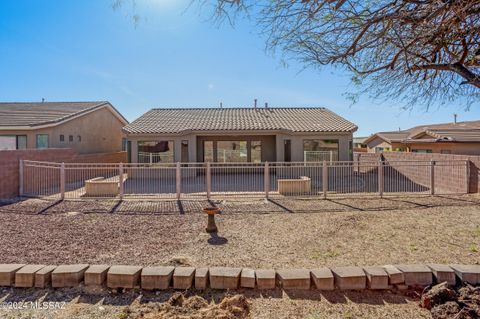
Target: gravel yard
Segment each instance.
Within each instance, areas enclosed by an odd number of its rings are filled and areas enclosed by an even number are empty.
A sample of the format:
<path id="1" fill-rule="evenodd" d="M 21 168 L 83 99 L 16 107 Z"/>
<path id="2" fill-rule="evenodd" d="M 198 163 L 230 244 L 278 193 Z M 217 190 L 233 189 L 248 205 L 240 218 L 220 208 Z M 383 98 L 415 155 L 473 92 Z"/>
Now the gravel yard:
<path id="1" fill-rule="evenodd" d="M 206 217 L 200 210 L 210 204 L 205 201 L 160 202 L 68 201 L 58 203 L 34 199 L 13 203 L 5 203 L 0 206 L 0 244 L 2 248 L 2 263 L 109 263 L 147 265 L 172 264 L 190 264 L 196 266 L 235 266 L 261 268 L 303 267 L 433 262 L 444 263 L 478 263 L 480 259 L 480 197 L 474 195 L 462 196 L 434 197 L 427 196 L 379 198 L 342 198 L 326 200 L 282 200 L 239 199 L 215 203 L 223 211 L 217 218 L 219 233 L 213 237 L 205 233 Z M 383 318 L 387 317 L 410 318 L 429 318 L 430 314 L 418 307 L 417 300 L 389 293 L 347 293 L 335 292 L 323 294 L 295 295 L 276 292 L 269 296 L 243 291 L 250 304 L 250 318 Z M 113 295 L 106 291 L 101 296 L 87 295 L 74 291 L 29 291 L 3 289 L 0 295 L 0 301 L 51 298 L 70 301 L 65 309 L 54 312 L 30 311 L 14 312 L 0 311 L 0 317 L 25 317 L 34 314 L 41 318 L 88 318 L 92 317 L 119 318 L 136 318 L 138 310 L 151 307 L 148 301 L 153 301 L 155 306 L 171 297 L 172 292 L 149 296 L 138 296 L 139 292 L 128 295 Z M 203 295 L 208 300 L 220 302 L 223 295 Z M 151 318 L 165 318 L 155 313 Z"/>
<path id="2" fill-rule="evenodd" d="M 428 197 L 319 200 L 287 200 L 266 202 L 262 200 L 234 200 L 217 204 L 224 212 L 217 217 L 218 236 L 212 237 L 205 232 L 206 216 L 199 211 L 209 202 L 126 202 L 120 203 L 104 201 L 54 203 L 40 200 L 29 200 L 0 207 L 0 242 L 3 262 L 43 263 L 47 264 L 70 263 L 114 263 L 146 265 L 184 263 L 200 266 L 289 267 L 314 267 L 320 265 L 372 265 L 390 263 L 412 263 L 427 262 L 450 263 L 477 263 L 480 257 L 480 197 L 470 195 L 457 197 Z"/>

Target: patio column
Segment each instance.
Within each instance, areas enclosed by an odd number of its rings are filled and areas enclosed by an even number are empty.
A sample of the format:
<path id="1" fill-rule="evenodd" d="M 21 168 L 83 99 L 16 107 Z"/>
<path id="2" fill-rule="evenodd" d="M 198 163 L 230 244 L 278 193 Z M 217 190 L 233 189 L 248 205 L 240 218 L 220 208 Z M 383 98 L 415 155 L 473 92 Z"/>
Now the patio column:
<path id="1" fill-rule="evenodd" d="M 131 140 L 131 163 L 138 163 L 138 141 L 136 140 Z"/>

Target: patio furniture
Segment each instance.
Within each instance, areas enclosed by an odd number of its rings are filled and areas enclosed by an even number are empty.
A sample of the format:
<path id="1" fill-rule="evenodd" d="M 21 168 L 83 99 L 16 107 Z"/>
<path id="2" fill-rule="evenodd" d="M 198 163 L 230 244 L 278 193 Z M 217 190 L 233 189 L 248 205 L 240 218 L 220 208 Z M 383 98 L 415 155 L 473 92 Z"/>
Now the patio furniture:
<path id="1" fill-rule="evenodd" d="M 110 178 L 98 177 L 91 179 L 85 181 L 85 197 L 111 196 L 115 196 L 119 195 L 119 176 L 115 176 Z M 123 174 L 123 182 L 125 182 L 128 177 L 128 174 Z"/>
<path id="2" fill-rule="evenodd" d="M 309 194 L 311 191 L 311 178 L 306 176 L 300 176 L 300 179 L 277 179 L 278 185 L 278 192 L 283 195 Z"/>

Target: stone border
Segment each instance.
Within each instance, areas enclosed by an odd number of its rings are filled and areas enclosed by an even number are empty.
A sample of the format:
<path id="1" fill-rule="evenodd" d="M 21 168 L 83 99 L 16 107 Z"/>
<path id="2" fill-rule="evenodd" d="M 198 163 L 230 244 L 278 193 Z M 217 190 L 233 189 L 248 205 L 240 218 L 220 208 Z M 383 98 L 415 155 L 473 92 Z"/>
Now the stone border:
<path id="1" fill-rule="evenodd" d="M 0 286 L 24 288 L 42 288 L 51 287 L 56 288 L 84 286 L 89 287 L 107 287 L 113 289 L 129 289 L 140 288 L 146 290 L 158 290 L 173 289 L 184 290 L 193 288 L 200 290 L 209 288 L 222 290 L 243 288 L 260 290 L 280 288 L 286 290 L 365 290 L 406 290 L 412 288 L 422 288 L 435 283 L 446 282 L 451 285 L 466 283 L 473 285 L 480 285 L 480 265 L 471 265 L 413 264 L 357 267 L 353 266 L 328 268 L 322 267 L 311 269 L 258 269 L 226 267 L 215 267 L 205 268 L 162 266 L 149 267 L 118 265 L 97 265 L 79 264 L 54 266 L 50 265 L 0 264 Z"/>

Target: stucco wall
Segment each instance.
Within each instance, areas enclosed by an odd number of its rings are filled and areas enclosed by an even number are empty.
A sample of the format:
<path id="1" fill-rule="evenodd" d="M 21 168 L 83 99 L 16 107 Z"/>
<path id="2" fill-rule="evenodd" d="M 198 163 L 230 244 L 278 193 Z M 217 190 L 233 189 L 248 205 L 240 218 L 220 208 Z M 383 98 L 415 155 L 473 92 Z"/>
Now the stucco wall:
<path id="1" fill-rule="evenodd" d="M 138 146 L 138 141 L 153 141 L 166 140 L 174 142 L 174 161 L 181 161 L 181 142 L 184 140 L 188 141 L 189 156 L 188 157 L 190 162 L 201 162 L 203 157 L 202 141 L 207 139 L 240 140 L 262 140 L 262 161 L 280 162 L 284 161 L 284 146 L 285 140 L 291 140 L 291 161 L 303 161 L 303 142 L 307 139 L 336 139 L 339 143 L 339 161 L 346 161 L 351 160 L 351 155 L 349 149 L 349 144 L 353 137 L 352 133 L 293 134 L 285 134 L 265 133 L 261 135 L 255 132 L 250 133 L 240 132 L 234 134 L 226 132 L 224 134 L 220 133 L 202 134 L 190 134 L 181 136 L 175 135 L 144 135 L 128 136 L 127 139 L 131 142 L 132 162 L 137 162 Z"/>
<path id="2" fill-rule="evenodd" d="M 54 127 L 34 130 L 0 131 L 0 135 L 27 135 L 27 148 L 32 149 L 36 149 L 36 134 L 49 134 L 49 148 L 71 148 L 82 154 L 117 152 L 122 150 L 122 138 L 124 135 L 121 129 L 123 126 L 122 122 L 106 108 L 102 108 L 69 121 L 63 124 Z M 64 142 L 60 142 L 60 135 L 64 134 Z M 68 141 L 71 134 L 73 137 L 73 142 Z M 81 136 L 81 141 L 78 141 L 78 136 Z"/>

